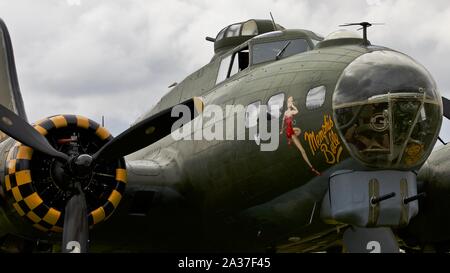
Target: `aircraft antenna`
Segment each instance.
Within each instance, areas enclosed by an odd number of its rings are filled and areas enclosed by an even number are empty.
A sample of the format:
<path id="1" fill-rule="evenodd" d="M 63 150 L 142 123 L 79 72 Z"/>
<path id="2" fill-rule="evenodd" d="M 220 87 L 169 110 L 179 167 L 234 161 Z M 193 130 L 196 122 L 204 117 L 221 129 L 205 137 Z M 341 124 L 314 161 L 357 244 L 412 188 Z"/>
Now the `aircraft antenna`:
<path id="1" fill-rule="evenodd" d="M 338 25 L 341 27 L 354 26 L 360 26 L 362 27 L 357 30 L 363 30 L 363 44 L 366 46 L 370 44 L 367 38 L 367 28 L 368 28 L 374 25 L 384 25 L 384 23 L 373 23 L 365 22 L 361 22 L 359 23 L 347 23 L 342 25 Z"/>
<path id="2" fill-rule="evenodd" d="M 271 12 L 269 12 L 270 14 L 271 19 L 273 26 L 274 30 L 278 30 L 278 29 L 274 20 L 273 16 Z"/>
<path id="3" fill-rule="evenodd" d="M 104 115 L 102 115 L 102 127 L 104 127 Z"/>

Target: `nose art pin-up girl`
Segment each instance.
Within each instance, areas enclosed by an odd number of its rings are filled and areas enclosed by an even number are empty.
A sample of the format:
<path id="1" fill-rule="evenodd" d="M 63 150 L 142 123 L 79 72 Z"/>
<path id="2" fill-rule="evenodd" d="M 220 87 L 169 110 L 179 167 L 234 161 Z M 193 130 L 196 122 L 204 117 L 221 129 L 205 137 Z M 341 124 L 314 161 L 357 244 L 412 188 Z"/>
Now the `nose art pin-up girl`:
<path id="1" fill-rule="evenodd" d="M 301 129 L 293 126 L 294 116 L 298 114 L 298 110 L 294 103 L 293 97 L 289 96 L 287 100 L 287 109 L 284 113 L 284 115 L 281 129 L 280 134 L 282 134 L 284 129 L 285 131 L 289 146 L 292 141 L 300 152 L 304 160 L 308 165 L 313 173 L 319 176 L 320 174 L 312 165 L 309 160 L 305 151 L 301 144 L 301 143 L 298 137 L 301 133 Z"/>

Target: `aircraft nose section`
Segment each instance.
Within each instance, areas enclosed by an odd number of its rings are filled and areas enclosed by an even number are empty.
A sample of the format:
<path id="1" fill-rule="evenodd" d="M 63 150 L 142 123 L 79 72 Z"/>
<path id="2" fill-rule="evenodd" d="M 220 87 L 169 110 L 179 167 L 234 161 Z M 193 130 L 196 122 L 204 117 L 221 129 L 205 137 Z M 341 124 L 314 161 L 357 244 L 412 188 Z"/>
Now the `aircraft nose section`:
<path id="1" fill-rule="evenodd" d="M 428 156 L 436 141 L 442 121 L 442 102 L 434 80 L 426 69 L 408 56 L 394 51 L 386 50 L 380 50 L 364 54 L 348 65 L 339 79 L 333 94 L 333 103 L 334 119 L 340 135 L 352 155 L 367 166 L 381 168 L 412 169 L 422 164 Z"/>

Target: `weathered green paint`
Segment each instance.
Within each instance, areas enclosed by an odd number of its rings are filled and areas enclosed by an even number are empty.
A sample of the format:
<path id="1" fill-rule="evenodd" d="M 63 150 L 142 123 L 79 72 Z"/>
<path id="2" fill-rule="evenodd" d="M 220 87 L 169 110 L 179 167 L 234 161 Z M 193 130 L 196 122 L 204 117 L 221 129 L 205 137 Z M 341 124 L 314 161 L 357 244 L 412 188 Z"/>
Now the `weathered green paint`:
<path id="1" fill-rule="evenodd" d="M 156 233 L 177 232 L 168 227 L 189 223 L 185 228 L 185 232 L 196 234 L 200 237 L 211 234 L 203 229 L 209 226 L 222 225 L 223 220 L 253 206 L 267 202 L 281 195 L 308 183 L 314 176 L 296 149 L 287 145 L 284 134 L 281 138 L 280 148 L 274 152 L 260 152 L 254 141 L 175 141 L 169 136 L 154 144 L 128 157 L 128 162 L 141 159 L 152 161 L 162 166 L 158 175 L 133 180 L 133 174 L 128 170 L 130 180 L 127 191 L 119 208 L 110 220 L 94 229 L 92 250 L 97 240 L 103 246 L 103 240 L 111 242 L 110 236 L 119 231 L 125 241 L 115 238 L 112 247 L 122 246 L 131 251 L 146 248 L 157 250 L 164 243 L 170 248 L 187 248 L 186 243 L 182 240 L 172 244 L 165 237 L 163 242 L 157 243 L 161 237 Z M 369 50 L 358 45 L 313 50 L 277 61 L 251 66 L 221 83 L 215 86 L 218 69 L 222 56 L 232 53 L 233 49 L 217 54 L 210 63 L 193 73 L 162 97 L 156 106 L 142 118 L 151 115 L 194 96 L 202 96 L 207 103 L 220 105 L 235 104 L 247 105 L 255 101 L 266 103 L 271 96 L 281 92 L 285 94 L 285 98 L 293 96 L 300 110 L 296 118 L 302 131 L 317 131 L 322 125 L 324 115 L 332 115 L 331 108 L 332 91 L 341 72 L 350 62 Z M 152 187 L 177 189 L 188 201 L 184 211 L 188 213 L 180 213 L 180 208 L 172 209 L 157 209 L 146 217 L 129 216 L 127 210 L 134 192 Z M 306 92 L 310 89 L 323 84 L 327 89 L 325 103 L 321 108 L 310 111 L 306 110 L 305 103 Z M 313 48 L 312 38 L 317 40 L 316 34 L 303 30 L 286 30 L 282 36 L 255 39 L 244 42 L 249 44 L 297 38 L 305 38 Z M 301 138 L 302 143 L 307 152 L 312 164 L 321 171 L 326 171 L 331 165 L 324 162 L 324 157 L 320 152 L 313 156 L 306 141 Z M 304 204 L 304 216 L 299 215 L 299 220 L 305 222 L 310 216 L 312 207 L 317 200 L 308 197 Z M 195 237 L 199 247 L 210 247 L 201 242 Z M 341 156 L 341 162 L 349 155 L 344 151 Z M 254 247 L 243 242 L 240 247 L 247 248 Z M 37 236 L 36 232 L 30 230 L 30 236 Z M 300 195 L 309 195 L 301 191 Z M 145 246 L 139 244 L 145 241 Z M 217 247 L 221 247 L 219 241 Z"/>
<path id="2" fill-rule="evenodd" d="M 219 50 L 210 63 L 190 75 L 161 98 L 155 107 L 145 114 L 142 119 L 194 96 L 201 96 L 207 104 L 215 104 L 223 107 L 229 104 L 241 104 L 245 106 L 256 101 L 266 104 L 270 97 L 279 93 L 285 93 L 285 99 L 292 95 L 300 112 L 295 119 L 302 132 L 299 138 L 311 162 L 324 175 L 315 177 L 294 146 L 288 146 L 285 134 L 280 137 L 280 148 L 273 152 L 261 152 L 253 140 L 237 141 L 174 140 L 169 136 L 127 157 L 127 162 L 131 165 L 138 161 L 145 161 L 153 172 L 141 175 L 128 168 L 129 183 L 126 193 L 118 209 L 110 219 L 93 230 L 91 250 L 98 251 L 234 250 L 262 250 L 266 247 L 288 243 L 289 236 L 297 236 L 307 240 L 301 245 L 297 245 L 296 250 L 320 250 L 336 241 L 339 234 L 328 236 L 341 226 L 324 224 L 319 218 L 320 203 L 327 189 L 328 175 L 337 170 L 359 165 L 349 155 L 340 139 L 341 155 L 333 163 L 330 155 L 318 149 L 313 153 L 305 137 L 305 132 L 316 133 L 321 129 L 325 116 L 332 118 L 332 96 L 337 82 L 343 70 L 354 60 L 363 54 L 380 48 L 363 46 L 360 41 L 354 40 L 349 43 L 323 45 L 309 51 L 275 61 L 250 66 L 219 84 L 215 84 L 221 58 L 245 46 L 264 42 L 302 38 L 306 39 L 311 48 L 319 37 L 312 32 L 304 30 L 284 30 L 281 36 L 249 39 L 242 39 L 245 44 L 226 50 Z M 151 190 L 163 197 L 168 190 L 178 192 L 185 200 L 181 203 L 162 203 L 152 207 L 147 216 L 128 215 L 135 192 Z M 327 90 L 323 107 L 308 111 L 305 104 L 307 91 L 322 84 Z M 40 237 L 45 240 L 58 240 L 57 236 L 50 237 L 38 233 L 30 228 L 15 230 L 8 227 L 9 232 L 33 238 Z M 12 208 L 2 208 L 14 222 L 16 226 L 24 223 L 13 215 Z M 3 159 L 9 147 L 5 144 L 1 147 Z M 316 243 L 317 247 L 311 246 L 308 237 Z"/>

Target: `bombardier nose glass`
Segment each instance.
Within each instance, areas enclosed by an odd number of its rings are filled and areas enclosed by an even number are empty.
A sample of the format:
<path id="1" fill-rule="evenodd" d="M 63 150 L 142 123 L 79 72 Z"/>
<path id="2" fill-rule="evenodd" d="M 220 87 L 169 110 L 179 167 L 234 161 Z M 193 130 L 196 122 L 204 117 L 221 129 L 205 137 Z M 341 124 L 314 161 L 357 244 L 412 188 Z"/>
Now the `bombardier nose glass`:
<path id="1" fill-rule="evenodd" d="M 442 120 L 442 105 L 436 90 L 436 86 L 428 71 L 407 56 L 397 52 L 381 50 L 365 54 L 359 57 L 346 68 L 340 78 L 333 96 L 333 102 L 334 118 L 341 137 L 352 155 L 366 165 L 374 167 L 410 169 L 423 163 L 435 144 Z"/>

